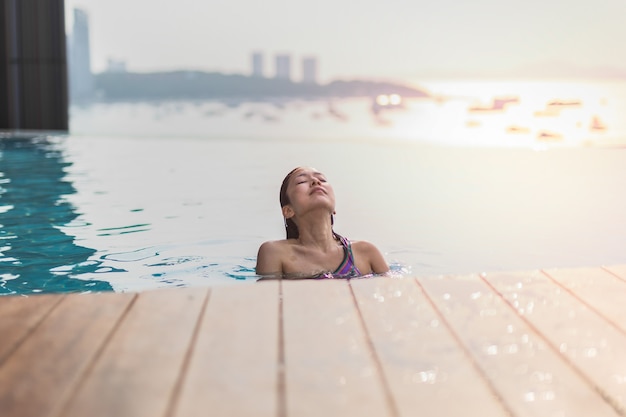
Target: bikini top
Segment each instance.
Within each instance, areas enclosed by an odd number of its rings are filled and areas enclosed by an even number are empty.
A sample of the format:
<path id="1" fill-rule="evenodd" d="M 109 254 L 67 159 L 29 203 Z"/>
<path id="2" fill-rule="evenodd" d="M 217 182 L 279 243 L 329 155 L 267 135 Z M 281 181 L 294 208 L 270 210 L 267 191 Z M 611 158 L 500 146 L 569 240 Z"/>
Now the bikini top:
<path id="1" fill-rule="evenodd" d="M 344 253 L 344 257 L 341 263 L 335 271 L 331 273 L 327 273 L 321 274 L 320 278 L 349 278 L 361 276 L 363 274 L 359 271 L 354 262 L 354 257 L 351 246 L 351 242 L 346 238 L 337 234 L 335 235 L 339 240 L 343 248 Z"/>

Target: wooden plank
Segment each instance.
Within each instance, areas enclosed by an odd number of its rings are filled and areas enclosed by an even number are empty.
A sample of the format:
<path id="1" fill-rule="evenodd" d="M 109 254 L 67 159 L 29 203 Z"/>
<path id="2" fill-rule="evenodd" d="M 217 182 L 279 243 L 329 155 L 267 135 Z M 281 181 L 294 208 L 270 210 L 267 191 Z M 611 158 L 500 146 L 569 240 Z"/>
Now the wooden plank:
<path id="1" fill-rule="evenodd" d="M 576 269 L 551 269 L 542 271 L 564 288 L 573 293 L 576 297 L 596 311 L 608 320 L 611 324 L 625 332 L 626 332 L 626 282 L 607 271 L 600 268 L 580 268 Z"/>
<path id="2" fill-rule="evenodd" d="M 208 289 L 184 288 L 184 289 L 148 291 L 140 294 L 125 318 L 71 400 L 58 414 L 63 417 L 80 416 L 152 417 L 164 415 L 176 386 L 180 372 L 191 343 L 195 328 L 208 294 Z"/>
<path id="3" fill-rule="evenodd" d="M 3 417 L 41 417 L 51 415 L 57 406 L 70 395 L 89 364 L 109 335 L 131 301 L 133 296 L 108 293 L 103 294 L 74 294 L 66 296 L 29 338 L 15 351 L 0 370 L 0 408 Z"/>
<path id="4" fill-rule="evenodd" d="M 289 281 L 282 280 L 286 400 L 286 415 L 302 417 L 311 416 L 383 416 L 394 415 L 385 394 L 386 390 L 362 327 L 347 280 L 311 280 Z"/>
<path id="5" fill-rule="evenodd" d="M 262 283 L 232 287 L 217 287 L 212 290 L 201 324 L 198 337 L 174 415 L 181 417 L 206 416 L 234 416 L 275 417 L 277 413 L 277 390 L 279 330 L 279 281 L 267 281 Z"/>
<path id="6" fill-rule="evenodd" d="M 599 416 L 626 415 L 626 333 L 624 329 L 624 280 L 613 275 L 626 272 L 619 266 L 602 269 L 553 270 L 524 273 L 503 273 L 446 278 L 337 280 L 269 282 L 233 287 L 174 289 L 132 294 L 82 294 L 0 298 L 0 413 L 3 417 L 56 416 L 114 416 L 275 415 L 364 415 L 455 415 L 464 414 L 533 416 L 538 415 Z"/>
<path id="7" fill-rule="evenodd" d="M 518 312 L 528 322 L 545 338 L 555 351 L 559 351 L 586 381 L 591 386 L 618 412 L 622 414 L 626 413 L 626 334 L 618 330 L 597 314 L 553 282 L 540 271 L 532 273 L 500 273 L 490 274 L 485 277 Z M 598 415 L 598 410 L 589 411 L 583 415 Z M 573 401 L 578 398 L 570 393 L 569 398 Z"/>
<path id="8" fill-rule="evenodd" d="M 453 330 L 515 416 L 548 416 L 555 415 L 578 416 L 615 416 L 620 415 L 592 389 L 587 382 L 564 361 L 559 354 L 550 348 L 539 335 L 510 308 L 500 296 L 495 293 L 476 275 L 452 279 L 442 278 L 420 278 L 419 281 Z M 546 311 L 543 317 L 554 313 Z M 528 302 L 534 301 L 531 294 Z M 541 297 L 541 293 L 534 296 Z"/>
<path id="9" fill-rule="evenodd" d="M 53 295 L 38 295 L 29 297 L 17 296 L 4 296 L 0 297 L 0 366 L 7 358 L 43 320 L 46 316 L 63 298 L 63 296 Z"/>
<path id="10" fill-rule="evenodd" d="M 614 265 L 612 266 L 607 266 L 603 268 L 606 269 L 606 270 L 614 274 L 624 281 L 626 281 L 626 265 Z"/>
<path id="11" fill-rule="evenodd" d="M 350 281 L 360 310 L 394 397 L 400 416 L 414 416 L 419 409 L 419 414 L 442 417 L 468 415 L 493 416 L 505 416 L 509 414 L 460 347 L 413 279 L 399 279 L 380 278 L 354 280 Z"/>

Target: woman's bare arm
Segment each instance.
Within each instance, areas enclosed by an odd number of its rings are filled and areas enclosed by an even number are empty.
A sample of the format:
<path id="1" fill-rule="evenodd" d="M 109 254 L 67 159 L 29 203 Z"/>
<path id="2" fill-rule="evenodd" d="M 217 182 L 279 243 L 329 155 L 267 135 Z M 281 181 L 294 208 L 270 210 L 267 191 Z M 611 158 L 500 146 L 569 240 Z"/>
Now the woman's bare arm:
<path id="1" fill-rule="evenodd" d="M 383 274 L 389 272 L 390 269 L 382 254 L 375 245 L 369 242 L 365 241 L 361 241 L 357 243 L 359 250 L 359 255 L 364 257 L 369 263 L 371 270 L 374 274 Z"/>
<path id="2" fill-rule="evenodd" d="M 260 247 L 257 255 L 256 274 L 263 276 L 275 276 L 277 277 L 282 276 L 283 272 L 282 265 L 280 244 L 276 241 L 269 241 L 263 243 Z"/>

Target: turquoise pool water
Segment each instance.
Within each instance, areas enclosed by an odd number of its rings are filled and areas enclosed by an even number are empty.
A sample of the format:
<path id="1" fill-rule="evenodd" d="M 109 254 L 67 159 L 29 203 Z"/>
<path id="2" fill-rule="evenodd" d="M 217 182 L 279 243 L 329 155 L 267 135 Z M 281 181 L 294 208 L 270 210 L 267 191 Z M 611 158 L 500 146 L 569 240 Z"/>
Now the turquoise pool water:
<path id="1" fill-rule="evenodd" d="M 250 182 L 255 174 L 248 163 L 239 168 L 226 162 L 226 158 L 245 160 L 244 155 L 236 156 L 244 143 L 228 141 L 170 140 L 126 138 L 83 138 L 55 135 L 28 136 L 0 138 L 0 294 L 19 294 L 98 291 L 135 291 L 166 286 L 223 285 L 258 280 L 255 273 L 256 249 L 263 239 L 254 229 L 241 229 L 244 223 L 236 217 L 249 218 L 248 210 L 255 211 L 253 200 L 259 186 Z M 240 189 L 237 180 L 245 180 L 249 186 Z M 394 271 L 402 271 L 402 265 L 393 264 Z M 260 224 L 268 220 L 258 217 Z"/>
<path id="2" fill-rule="evenodd" d="M 219 246 L 222 250 L 235 242 L 203 235 L 194 241 L 184 240 L 185 226 L 178 225 L 175 231 L 167 232 L 165 237 L 154 239 L 155 219 L 146 220 L 145 215 L 158 210 L 159 205 L 170 203 L 165 193 L 158 203 L 143 200 L 146 189 L 133 188 L 133 176 L 142 175 L 141 170 L 123 173 L 124 179 L 115 176 L 117 151 L 128 150 L 128 145 L 108 153 L 101 150 L 96 159 L 105 158 L 110 170 L 108 178 L 112 183 L 101 185 L 91 172 L 78 172 L 89 157 L 78 160 L 82 151 L 98 145 L 124 145 L 119 141 L 78 141 L 64 136 L 25 136 L 0 138 L 0 294 L 16 294 L 120 290 L 129 291 L 172 285 L 189 285 L 197 278 L 196 283 L 215 283 L 216 279 L 206 279 L 209 275 L 232 281 L 254 278 L 254 253 L 232 259 L 226 254 L 217 255 L 214 247 Z M 133 204 L 133 198 L 110 200 L 115 192 L 131 193 L 141 201 L 131 207 L 126 207 L 126 202 Z M 159 220 L 166 222 L 183 215 L 184 208 L 170 211 Z M 190 199 L 174 202 L 174 206 L 193 207 L 201 203 Z M 117 179 L 128 186 L 125 190 L 116 187 Z M 136 279 L 112 278 L 116 275 L 131 275 Z M 133 240 L 132 234 L 151 235 Z M 98 215 L 103 215 L 107 218 L 100 223 Z M 161 182 L 164 190 L 169 187 Z"/>
<path id="3" fill-rule="evenodd" d="M 257 248 L 265 240 L 282 238 L 284 233 L 278 201 L 278 189 L 284 175 L 296 165 L 312 165 L 325 172 L 333 184 L 337 197 L 336 231 L 355 240 L 363 239 L 375 242 L 397 273 L 427 275 L 475 273 L 486 271 L 626 264 L 626 197 L 626 148 L 571 148 L 540 150 L 528 149 L 447 147 L 385 141 L 261 140 L 71 136 L 0 138 L 0 294 L 81 291 L 136 291 L 161 287 L 216 285 L 234 285 L 255 281 L 254 267 Z"/>
<path id="4" fill-rule="evenodd" d="M 72 237 L 62 232 L 60 228 L 74 221 L 78 215 L 63 197 L 76 192 L 71 183 L 65 180 L 64 168 L 69 164 L 63 160 L 62 153 L 45 139 L 13 139 L 7 138 L 0 141 L 0 294 L 78 291 L 100 291 L 113 289 L 105 280 L 92 280 L 68 279 L 70 275 L 96 271 L 99 262 L 87 262 L 96 250 L 75 244 Z M 56 268 L 66 269 L 61 271 Z"/>

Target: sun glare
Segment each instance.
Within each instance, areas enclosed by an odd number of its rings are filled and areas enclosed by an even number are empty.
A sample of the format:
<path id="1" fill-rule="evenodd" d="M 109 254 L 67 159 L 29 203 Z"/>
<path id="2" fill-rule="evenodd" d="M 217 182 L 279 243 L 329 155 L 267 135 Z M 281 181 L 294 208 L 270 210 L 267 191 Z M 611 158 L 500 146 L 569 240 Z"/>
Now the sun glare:
<path id="1" fill-rule="evenodd" d="M 389 104 L 390 104 L 395 106 L 400 105 L 402 100 L 400 95 L 396 94 L 391 94 L 389 97 Z"/>
<path id="2" fill-rule="evenodd" d="M 381 106 L 386 106 L 390 104 L 390 99 L 388 95 L 378 95 L 376 98 L 376 103 Z"/>
<path id="3" fill-rule="evenodd" d="M 626 102 L 615 92 L 615 88 L 625 89 L 623 85 L 615 87 L 611 83 L 541 81 L 481 82 L 443 81 L 424 84 L 438 100 L 404 100 L 398 95 L 379 96 L 376 100 L 377 104 L 389 107 L 401 103 L 406 112 L 386 113 L 385 126 L 394 136 L 417 140 L 424 139 L 442 144 L 469 146 L 495 146 L 541 148 L 548 146 L 579 146 L 612 144 L 625 136 L 626 125 L 619 117 L 620 109 L 626 110 Z"/>

